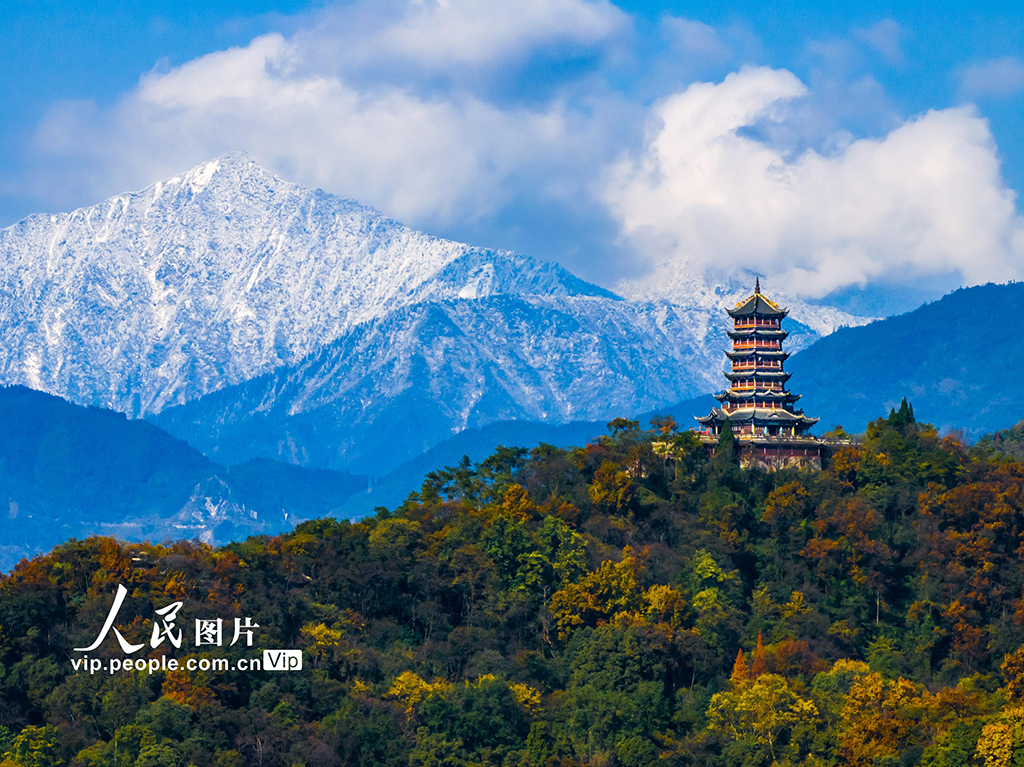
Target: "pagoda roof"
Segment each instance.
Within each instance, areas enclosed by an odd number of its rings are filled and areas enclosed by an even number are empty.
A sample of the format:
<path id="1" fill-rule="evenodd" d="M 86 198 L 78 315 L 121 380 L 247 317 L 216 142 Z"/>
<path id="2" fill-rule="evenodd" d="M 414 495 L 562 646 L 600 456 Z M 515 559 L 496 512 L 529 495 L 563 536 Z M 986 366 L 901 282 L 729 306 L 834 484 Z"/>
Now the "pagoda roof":
<path id="1" fill-rule="evenodd" d="M 734 318 L 756 315 L 782 318 L 788 315 L 788 310 L 780 308 L 777 304 L 760 293 L 759 278 L 755 285 L 755 290 L 754 294 L 738 303 L 731 309 L 727 310 L 728 314 Z"/>
<path id="2" fill-rule="evenodd" d="M 729 350 L 725 352 L 726 356 L 732 360 L 750 357 L 755 355 L 775 359 L 782 361 L 789 358 L 790 353 L 782 350 L 776 349 L 753 348 L 751 349 Z"/>
<path id="3" fill-rule="evenodd" d="M 783 340 L 789 335 L 788 331 L 777 329 L 755 328 L 735 330 L 737 329 L 728 330 L 727 334 L 731 339 L 735 340 L 747 338 L 761 338 L 771 340 Z"/>
<path id="4" fill-rule="evenodd" d="M 767 401 L 788 402 L 794 402 L 799 399 L 802 395 L 792 393 L 787 391 L 781 392 L 774 390 L 754 390 L 743 392 L 735 392 L 731 390 L 727 390 L 713 395 L 718 401 L 732 401 L 743 402 L 747 400 L 755 399 Z"/>

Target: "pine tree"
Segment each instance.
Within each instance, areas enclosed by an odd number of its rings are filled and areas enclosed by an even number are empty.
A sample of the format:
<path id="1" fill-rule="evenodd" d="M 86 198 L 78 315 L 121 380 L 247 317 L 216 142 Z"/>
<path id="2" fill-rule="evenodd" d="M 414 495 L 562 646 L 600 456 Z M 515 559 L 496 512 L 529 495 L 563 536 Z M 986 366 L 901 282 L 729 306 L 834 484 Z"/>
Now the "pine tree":
<path id="1" fill-rule="evenodd" d="M 722 430 L 716 447 L 713 461 L 715 468 L 722 472 L 732 467 L 735 463 L 735 437 L 732 430 L 731 420 L 727 417 L 722 426 Z"/>
<path id="2" fill-rule="evenodd" d="M 750 679 L 750 672 L 746 663 L 743 651 L 740 649 L 736 658 L 732 672 L 731 679 L 734 688 L 740 687 Z"/>
<path id="3" fill-rule="evenodd" d="M 916 423 L 912 406 L 908 401 L 906 397 L 903 396 L 899 410 L 891 408 L 888 418 L 888 424 L 895 426 L 903 426 Z"/>

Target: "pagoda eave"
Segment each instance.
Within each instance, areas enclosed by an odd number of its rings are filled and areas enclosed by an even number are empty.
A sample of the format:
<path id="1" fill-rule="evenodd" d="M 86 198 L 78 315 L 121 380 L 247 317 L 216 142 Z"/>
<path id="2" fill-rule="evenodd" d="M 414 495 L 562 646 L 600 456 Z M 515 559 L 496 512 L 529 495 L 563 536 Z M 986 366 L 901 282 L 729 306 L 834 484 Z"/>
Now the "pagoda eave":
<path id="1" fill-rule="evenodd" d="M 776 360 L 783 362 L 790 357 L 790 353 L 776 349 L 762 349 L 755 348 L 751 349 L 746 349 L 735 351 L 734 350 L 726 351 L 725 354 L 730 360 L 735 360 L 748 358 L 754 356 Z"/>
<path id="2" fill-rule="evenodd" d="M 733 340 L 738 340 L 754 338 L 754 339 L 777 340 L 782 341 L 789 335 L 788 331 L 762 328 L 750 328 L 748 329 L 734 329 L 726 331 L 729 338 Z"/>
<path id="3" fill-rule="evenodd" d="M 796 394 L 789 392 L 781 392 L 769 390 L 754 390 L 742 392 L 729 390 L 712 395 L 721 402 L 728 401 L 742 401 L 755 399 L 764 401 L 789 402 L 794 402 L 799 399 L 802 395 Z"/>
<path id="4" fill-rule="evenodd" d="M 821 419 L 814 417 L 809 417 L 801 413 L 796 413 L 781 409 L 768 409 L 754 408 L 732 411 L 727 411 L 715 407 L 708 416 L 694 418 L 702 424 L 722 422 L 727 419 L 732 423 L 742 423 L 750 421 L 766 424 L 777 424 L 781 423 L 804 426 L 808 428 L 816 423 Z"/>
<path id="5" fill-rule="evenodd" d="M 817 422 L 818 418 L 809 418 L 801 413 L 797 413 L 782 409 L 773 409 L 752 408 L 733 411 L 722 410 L 723 417 L 728 417 L 731 421 L 736 423 L 748 421 L 798 423 L 810 425 Z"/>

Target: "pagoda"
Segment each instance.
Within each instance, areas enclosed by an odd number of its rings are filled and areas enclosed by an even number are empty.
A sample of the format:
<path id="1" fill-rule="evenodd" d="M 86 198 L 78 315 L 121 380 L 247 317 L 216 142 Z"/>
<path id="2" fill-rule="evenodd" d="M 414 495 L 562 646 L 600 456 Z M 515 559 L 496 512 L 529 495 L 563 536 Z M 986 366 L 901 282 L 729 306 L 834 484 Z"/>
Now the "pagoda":
<path id="1" fill-rule="evenodd" d="M 742 466 L 775 469 L 790 466 L 809 466 L 820 469 L 824 442 L 806 433 L 819 419 L 806 416 L 794 406 L 800 395 L 789 392 L 786 385 L 790 375 L 782 369 L 789 354 L 782 349 L 787 334 L 780 325 L 789 312 L 761 294 L 758 278 L 752 295 L 727 310 L 734 326 L 728 334 L 732 341 L 732 350 L 726 353 L 731 363 L 731 370 L 725 373 L 730 387 L 714 397 L 722 404 L 707 416 L 695 418 L 702 425 L 698 432 L 703 442 L 716 446 L 726 424 L 731 428 Z"/>

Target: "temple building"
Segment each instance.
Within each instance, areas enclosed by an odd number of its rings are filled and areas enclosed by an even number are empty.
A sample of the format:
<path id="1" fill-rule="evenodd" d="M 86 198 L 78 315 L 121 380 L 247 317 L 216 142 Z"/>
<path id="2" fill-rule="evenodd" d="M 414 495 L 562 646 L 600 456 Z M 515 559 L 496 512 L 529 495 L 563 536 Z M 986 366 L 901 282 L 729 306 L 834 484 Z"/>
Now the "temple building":
<path id="1" fill-rule="evenodd" d="M 789 391 L 786 384 L 791 374 L 784 371 L 784 363 L 789 354 L 783 350 L 783 342 L 788 334 L 780 325 L 789 312 L 761 294 L 758 278 L 753 294 L 728 311 L 734 326 L 728 334 L 732 341 L 732 350 L 726 353 L 731 363 L 731 370 L 725 373 L 730 387 L 715 396 L 721 404 L 707 416 L 695 418 L 702 425 L 698 432 L 704 443 L 716 446 L 724 428 L 730 425 L 742 466 L 775 469 L 791 466 L 809 466 L 821 469 L 823 441 L 806 433 L 819 419 L 806 416 L 794 406 L 800 396 Z"/>

